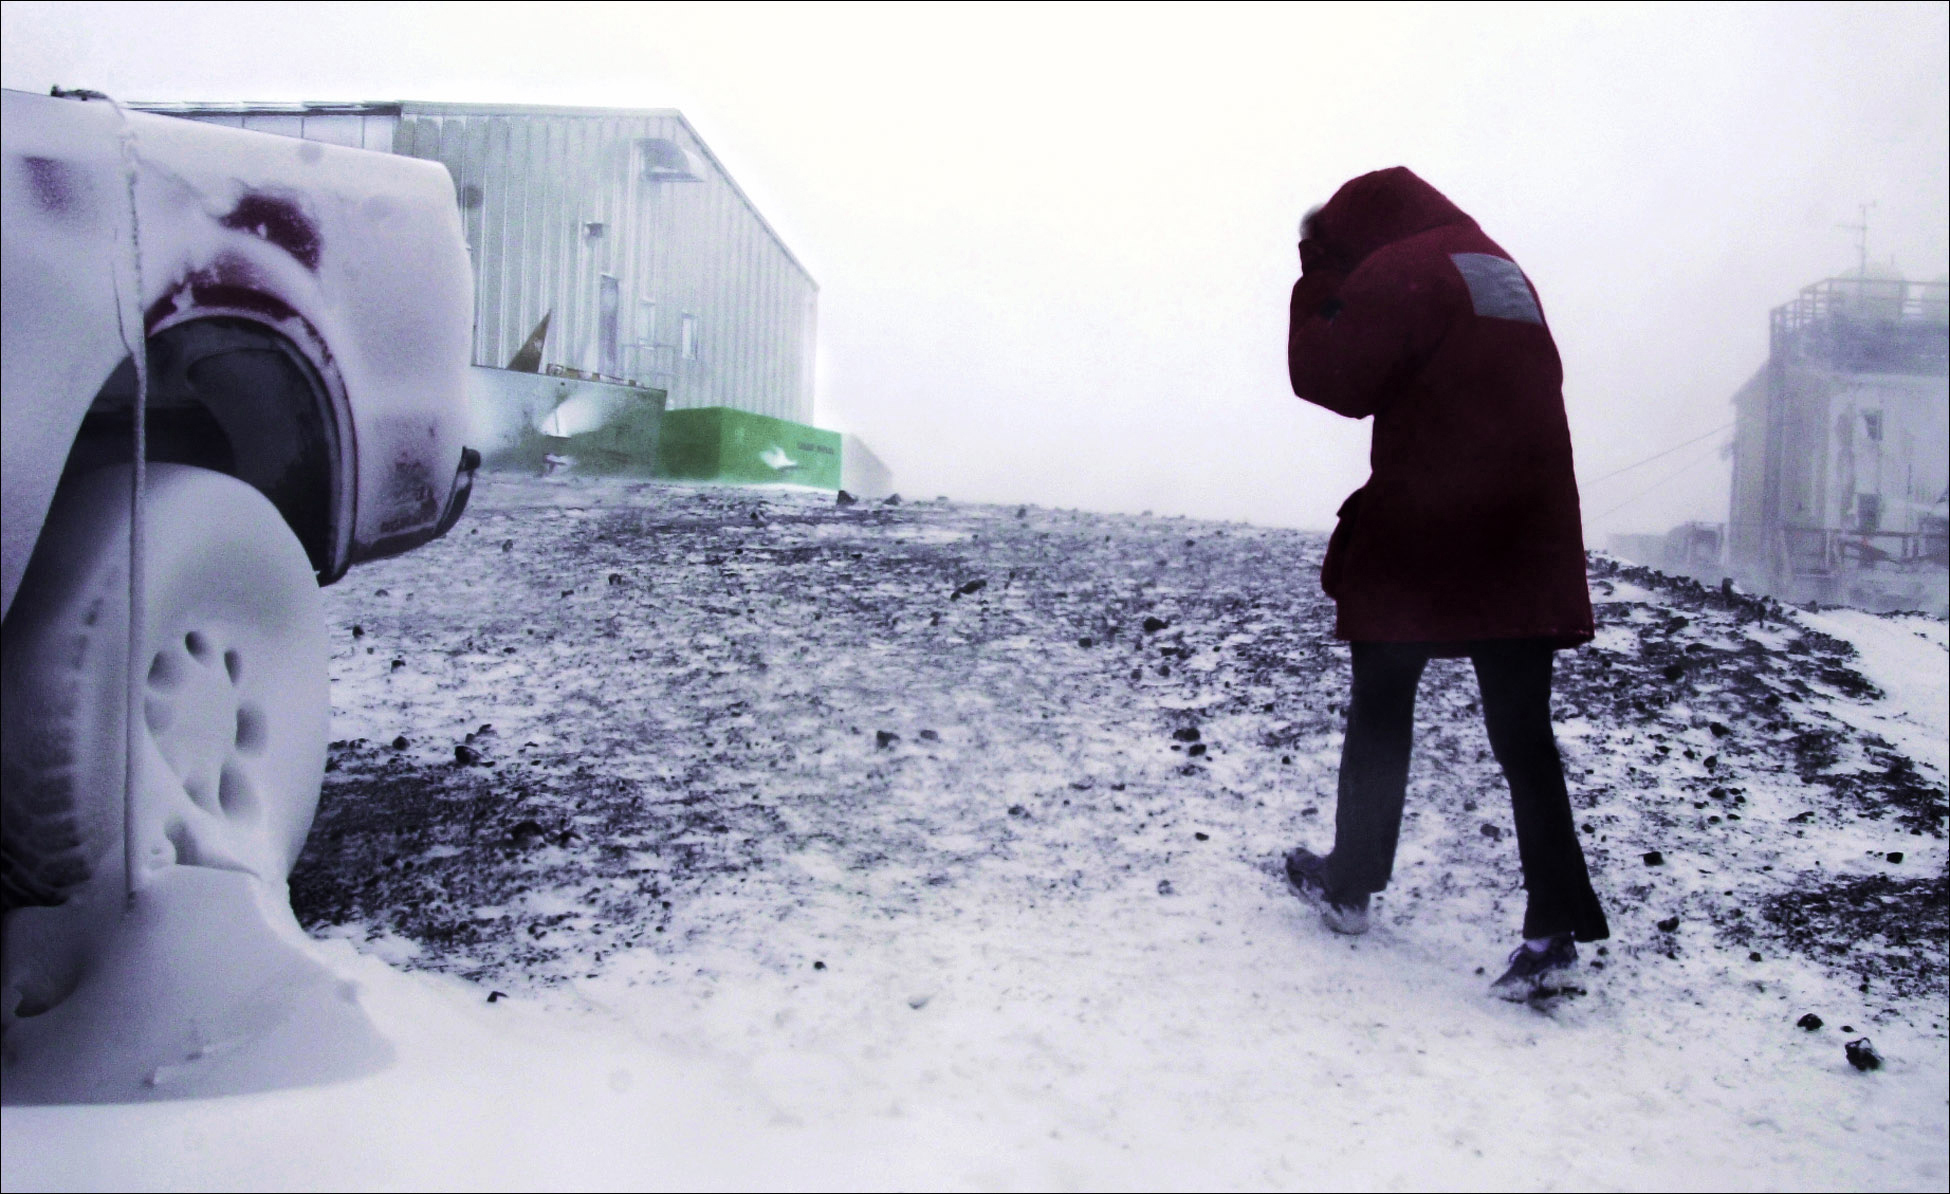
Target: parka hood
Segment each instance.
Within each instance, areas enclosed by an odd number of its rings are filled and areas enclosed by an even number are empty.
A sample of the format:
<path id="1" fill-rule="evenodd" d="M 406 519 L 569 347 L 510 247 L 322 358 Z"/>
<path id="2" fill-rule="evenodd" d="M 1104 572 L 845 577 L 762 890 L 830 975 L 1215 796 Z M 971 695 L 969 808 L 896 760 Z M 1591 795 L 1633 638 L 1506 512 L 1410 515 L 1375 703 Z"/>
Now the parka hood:
<path id="1" fill-rule="evenodd" d="M 1458 224 L 1473 226 L 1475 222 L 1432 186 L 1405 167 L 1396 166 L 1359 176 L 1344 184 L 1310 219 L 1312 236 L 1349 270 L 1381 247 L 1434 228 Z"/>

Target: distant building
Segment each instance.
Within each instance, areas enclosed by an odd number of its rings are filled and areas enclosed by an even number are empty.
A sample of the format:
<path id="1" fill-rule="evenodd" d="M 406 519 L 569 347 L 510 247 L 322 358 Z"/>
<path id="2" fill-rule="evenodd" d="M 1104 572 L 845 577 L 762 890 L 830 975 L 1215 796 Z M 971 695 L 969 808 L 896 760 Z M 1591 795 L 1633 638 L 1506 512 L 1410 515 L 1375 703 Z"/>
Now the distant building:
<path id="1" fill-rule="evenodd" d="M 1744 586 L 1792 601 L 1820 600 L 1881 608 L 1944 609 L 1950 585 L 1950 543 L 1945 539 L 1950 487 L 1950 285 L 1861 276 L 1823 280 L 1772 312 L 1770 360 L 1733 398 L 1736 414 L 1726 565 Z"/>
<path id="2" fill-rule="evenodd" d="M 613 380 L 665 392 L 668 409 L 723 407 L 805 424 L 813 420 L 813 358 L 817 285 L 678 110 L 637 110 L 407 102 L 307 104 L 176 103 L 137 106 L 175 116 L 440 161 L 451 173 L 477 277 L 474 359 L 476 365 Z"/>

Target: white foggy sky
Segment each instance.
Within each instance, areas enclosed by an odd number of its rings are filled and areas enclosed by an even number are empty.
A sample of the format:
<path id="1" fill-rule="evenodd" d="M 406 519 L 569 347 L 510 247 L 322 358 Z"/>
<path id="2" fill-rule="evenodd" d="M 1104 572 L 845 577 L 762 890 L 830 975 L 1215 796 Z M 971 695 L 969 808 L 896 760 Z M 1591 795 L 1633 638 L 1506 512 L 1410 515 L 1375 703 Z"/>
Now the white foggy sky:
<path id="1" fill-rule="evenodd" d="M 1724 516 L 1727 467 L 1708 442 L 1609 481 L 1601 476 L 1731 419 L 1730 394 L 1765 360 L 1768 311 L 1814 280 L 1854 268 L 1857 204 L 1872 201 L 1870 254 L 1913 278 L 1941 277 L 1949 257 L 1946 5 L 1638 6 L 873 6 L 4 4 L 0 80 L 11 89 L 86 86 L 135 100 L 401 99 L 680 107 L 820 283 L 817 421 L 865 436 L 906 494 L 1199 515 L 1318 527 L 1366 473 L 1367 428 L 1298 402 L 1284 379 L 1284 329 L 1298 215 L 1355 173 L 1405 163 L 1447 193 L 1520 261 L 1540 290 L 1560 345 L 1589 537 Z"/>

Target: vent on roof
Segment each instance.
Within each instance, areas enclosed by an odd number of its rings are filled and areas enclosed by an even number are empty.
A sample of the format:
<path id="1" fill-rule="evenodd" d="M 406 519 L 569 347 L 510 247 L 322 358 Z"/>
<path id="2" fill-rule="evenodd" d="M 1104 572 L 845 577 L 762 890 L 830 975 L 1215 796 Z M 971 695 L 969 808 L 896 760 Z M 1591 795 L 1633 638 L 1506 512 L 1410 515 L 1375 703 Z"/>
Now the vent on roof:
<path id="1" fill-rule="evenodd" d="M 701 181 L 702 173 L 697 160 L 686 148 L 667 138 L 645 138 L 637 140 L 638 154 L 644 181 Z"/>

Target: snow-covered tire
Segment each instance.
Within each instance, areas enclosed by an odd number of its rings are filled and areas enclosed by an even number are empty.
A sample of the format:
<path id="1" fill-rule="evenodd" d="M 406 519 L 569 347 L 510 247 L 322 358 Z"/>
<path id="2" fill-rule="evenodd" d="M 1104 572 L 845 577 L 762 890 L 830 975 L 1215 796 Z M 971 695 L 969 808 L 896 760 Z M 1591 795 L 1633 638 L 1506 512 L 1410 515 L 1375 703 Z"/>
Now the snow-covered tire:
<path id="1" fill-rule="evenodd" d="M 316 808 L 329 728 L 328 644 L 315 576 L 304 550 L 275 507 L 250 485 L 223 474 L 183 465 L 155 464 L 147 470 L 146 590 L 141 628 L 141 777 L 135 809 L 139 865 L 146 871 L 176 863 L 241 871 L 281 884 L 300 852 Z M 122 881 L 123 867 L 130 469 L 119 465 L 64 484 L 8 617 L 0 650 L 0 883 L 7 906 L 61 903 L 89 882 Z"/>

